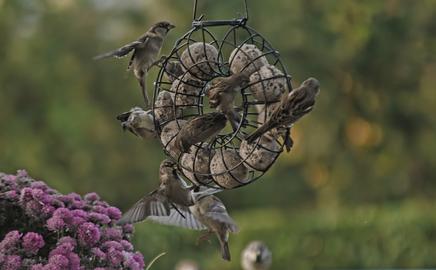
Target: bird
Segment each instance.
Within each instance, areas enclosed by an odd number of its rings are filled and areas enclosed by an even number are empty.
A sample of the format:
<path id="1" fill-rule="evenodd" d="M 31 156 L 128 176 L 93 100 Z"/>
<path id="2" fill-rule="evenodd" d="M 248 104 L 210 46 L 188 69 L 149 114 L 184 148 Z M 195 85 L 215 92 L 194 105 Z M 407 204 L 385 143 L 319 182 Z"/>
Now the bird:
<path id="1" fill-rule="evenodd" d="M 135 135 L 144 139 L 154 138 L 158 137 L 155 131 L 155 127 L 153 119 L 153 114 L 151 110 L 144 111 L 141 107 L 133 107 L 132 109 L 117 116 L 117 120 L 121 121 L 121 125 L 123 129 L 129 131 Z"/>
<path id="2" fill-rule="evenodd" d="M 290 126 L 303 116 L 311 111 L 315 103 L 315 99 L 319 92 L 320 85 L 318 80 L 314 78 L 309 78 L 303 82 L 299 88 L 295 89 L 288 94 L 283 96 L 279 105 L 274 110 L 271 115 L 271 117 L 251 134 L 245 138 L 248 143 L 251 143 L 268 131 L 275 128 L 284 126 L 288 127 Z"/>
<path id="3" fill-rule="evenodd" d="M 225 127 L 227 120 L 226 116 L 220 112 L 214 112 L 198 116 L 197 116 L 188 121 L 180 130 L 177 135 L 175 139 L 175 147 L 183 153 L 187 153 L 190 147 L 196 143 L 203 142 L 210 138 L 213 138 Z"/>
<path id="4" fill-rule="evenodd" d="M 271 265 L 272 261 L 272 254 L 266 245 L 266 244 L 260 241 L 251 241 L 247 246 L 242 252 L 241 261 L 241 265 L 244 270 L 268 270 Z"/>
<path id="5" fill-rule="evenodd" d="M 149 220 L 157 223 L 182 227 L 197 230 L 205 229 L 205 226 L 198 221 L 191 213 L 188 207 L 194 205 L 196 197 L 215 193 L 221 191 L 220 189 L 201 187 L 187 187 L 177 174 L 177 164 L 169 159 L 165 159 L 160 163 L 159 174 L 160 184 L 157 189 L 144 196 L 131 207 L 121 218 L 117 223 L 121 225 L 128 223 L 136 223 L 145 220 Z"/>
<path id="6" fill-rule="evenodd" d="M 186 259 L 185 259 L 178 262 L 175 267 L 175 270 L 200 270 L 198 263 L 192 260 Z"/>
<path id="7" fill-rule="evenodd" d="M 239 229 L 235 222 L 229 215 L 224 204 L 219 198 L 214 195 L 195 195 L 194 198 L 195 204 L 189 207 L 189 209 L 195 218 L 202 224 L 207 227 L 208 233 L 200 238 L 206 238 L 210 233 L 215 233 L 219 241 L 221 248 L 221 252 L 222 258 L 228 261 L 232 260 L 228 244 L 229 232 L 236 233 L 240 230 Z"/>
<path id="8" fill-rule="evenodd" d="M 158 188 L 142 198 L 130 209 L 128 210 L 118 222 L 120 224 L 131 223 L 135 223 L 143 220 L 150 216 L 169 216 L 173 208 L 177 205 L 183 210 L 187 207 L 194 204 L 190 189 L 184 185 L 182 181 L 177 174 L 176 167 L 176 163 L 168 159 L 164 159 L 160 164 L 159 173 L 160 184 Z"/>
<path id="9" fill-rule="evenodd" d="M 140 85 L 146 106 L 149 107 L 149 100 L 146 88 L 145 79 L 147 73 L 152 66 L 156 64 L 156 61 L 159 54 L 165 38 L 170 30 L 174 28 L 174 25 L 167 21 L 162 21 L 156 23 L 149 28 L 149 30 L 136 40 L 121 47 L 115 50 L 99 55 L 93 58 L 96 60 L 112 57 L 121 58 L 133 51 L 128 66 L 127 70 L 133 69 L 133 72 Z"/>
<path id="10" fill-rule="evenodd" d="M 235 132 L 238 128 L 238 124 L 240 121 L 240 116 L 238 112 L 234 109 L 234 104 L 235 94 L 243 88 L 247 86 L 250 81 L 249 76 L 245 73 L 237 73 L 231 75 L 227 77 L 219 77 L 211 81 L 207 94 L 209 99 L 209 104 L 211 108 L 216 108 L 220 112 L 224 113 L 230 122 L 232 127 Z"/>

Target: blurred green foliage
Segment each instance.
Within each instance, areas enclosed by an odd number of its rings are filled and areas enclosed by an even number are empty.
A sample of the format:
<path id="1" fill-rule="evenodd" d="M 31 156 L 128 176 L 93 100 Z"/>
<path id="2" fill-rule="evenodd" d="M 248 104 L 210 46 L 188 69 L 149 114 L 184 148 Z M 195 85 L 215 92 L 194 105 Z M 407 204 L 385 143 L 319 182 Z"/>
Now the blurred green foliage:
<path id="1" fill-rule="evenodd" d="M 205 269 L 238 269 L 238 256 L 243 246 L 253 239 L 261 239 L 269 244 L 274 254 L 274 269 L 354 268 L 365 267 L 421 267 L 436 266 L 436 259 L 430 253 L 436 242 L 435 206 L 431 203 L 436 193 L 436 93 L 436 0 L 376 0 L 356 1 L 320 0 L 248 0 L 250 12 L 249 24 L 265 36 L 279 51 L 297 85 L 311 75 L 321 80 L 321 95 L 313 112 L 297 124 L 294 134 L 295 147 L 290 154 L 284 153 L 268 173 L 256 183 L 221 195 L 242 228 L 241 233 L 231 238 L 231 248 L 234 259 L 230 265 L 220 261 L 216 244 L 193 245 L 198 233 L 150 224 L 137 224 L 136 246 L 150 258 L 165 250 L 170 252 L 154 265 L 154 269 L 169 269 L 181 258 L 197 258 Z M 132 75 L 126 72 L 127 59 L 92 62 L 93 56 L 135 39 L 155 21 L 168 19 L 177 25 L 166 42 L 163 53 L 168 53 L 177 38 L 190 28 L 192 1 L 108 0 L 13 0 L 0 0 L 0 171 L 12 172 L 23 167 L 33 176 L 44 180 L 62 192 L 97 192 L 113 204 L 125 209 L 157 184 L 158 165 L 164 156 L 157 142 L 145 142 L 121 131 L 115 118 L 117 114 L 142 103 L 140 91 Z M 243 11 L 241 1 L 199 0 L 199 12 L 213 19 L 232 18 Z M 149 76 L 149 90 L 156 75 L 155 69 Z"/>

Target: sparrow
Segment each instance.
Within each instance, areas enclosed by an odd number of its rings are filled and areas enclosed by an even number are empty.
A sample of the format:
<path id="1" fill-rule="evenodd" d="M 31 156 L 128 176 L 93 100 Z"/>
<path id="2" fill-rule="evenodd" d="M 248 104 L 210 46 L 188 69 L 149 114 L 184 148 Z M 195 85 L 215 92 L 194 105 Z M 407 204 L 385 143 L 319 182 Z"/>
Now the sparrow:
<path id="1" fill-rule="evenodd" d="M 320 86 L 318 80 L 314 78 L 309 78 L 303 82 L 299 88 L 295 89 L 288 94 L 283 96 L 279 105 L 273 111 L 270 118 L 245 139 L 249 143 L 251 143 L 265 133 L 275 128 L 284 126 L 289 127 L 299 119 L 311 111 L 315 103 L 315 99 L 319 92 L 319 88 Z"/>
<path id="2" fill-rule="evenodd" d="M 121 121 L 121 125 L 123 129 L 129 131 L 135 135 L 144 139 L 155 138 L 157 135 L 155 131 L 155 127 L 153 119 L 153 114 L 151 110 L 144 111 L 141 107 L 134 107 L 129 111 L 121 114 L 117 116 L 117 120 Z"/>
<path id="3" fill-rule="evenodd" d="M 240 115 L 236 112 L 234 108 L 234 104 L 235 94 L 249 84 L 250 80 L 248 75 L 244 73 L 237 73 L 227 77 L 220 77 L 213 80 L 212 81 L 208 90 L 207 93 L 209 100 L 209 104 L 211 108 L 216 108 L 220 112 L 224 113 L 230 122 L 233 129 L 235 132 L 238 128 L 238 124 L 240 121 Z"/>
<path id="4" fill-rule="evenodd" d="M 128 65 L 128 70 L 133 69 L 133 72 L 140 85 L 147 108 L 149 105 L 149 100 L 146 88 L 145 79 L 147 73 L 152 66 L 156 64 L 156 61 L 159 54 L 165 38 L 169 31 L 175 27 L 170 22 L 162 21 L 151 26 L 151 28 L 137 40 L 123 46 L 115 50 L 99 55 L 93 58 L 96 60 L 112 57 L 118 57 L 116 58 L 124 57 L 132 51 L 133 52 Z"/>
<path id="5" fill-rule="evenodd" d="M 241 265 L 244 270 L 267 270 L 271 266 L 272 260 L 272 253 L 264 243 L 260 241 L 253 241 L 248 244 L 246 248 L 243 250 L 241 258 Z"/>
<path id="6" fill-rule="evenodd" d="M 226 116 L 222 113 L 218 112 L 213 112 L 207 114 L 201 115 L 191 119 L 182 127 L 176 137 L 175 142 L 175 147 L 183 153 L 187 153 L 190 147 L 196 143 L 203 142 L 210 138 L 213 138 L 225 127 L 227 120 Z"/>
<path id="7" fill-rule="evenodd" d="M 195 218 L 202 224 L 207 227 L 208 231 L 207 235 L 200 238 L 206 238 L 210 233 L 215 233 L 220 243 L 221 248 L 222 258 L 230 262 L 231 257 L 228 245 L 229 232 L 236 233 L 240 230 L 239 229 L 235 222 L 229 215 L 223 202 L 217 197 L 213 195 L 198 195 L 194 196 L 195 204 L 189 207 L 189 209 Z"/>
<path id="8" fill-rule="evenodd" d="M 177 173 L 176 163 L 166 158 L 160 165 L 159 174 L 160 184 L 158 188 L 142 198 L 131 207 L 121 218 L 117 223 L 121 225 L 128 223 L 134 223 L 142 221 L 146 219 L 154 222 L 168 225 L 172 225 L 199 230 L 205 228 L 190 212 L 188 207 L 194 205 L 194 196 L 204 196 L 204 194 L 212 194 L 221 190 L 210 188 L 204 188 L 204 189 L 189 187 L 181 180 Z"/>

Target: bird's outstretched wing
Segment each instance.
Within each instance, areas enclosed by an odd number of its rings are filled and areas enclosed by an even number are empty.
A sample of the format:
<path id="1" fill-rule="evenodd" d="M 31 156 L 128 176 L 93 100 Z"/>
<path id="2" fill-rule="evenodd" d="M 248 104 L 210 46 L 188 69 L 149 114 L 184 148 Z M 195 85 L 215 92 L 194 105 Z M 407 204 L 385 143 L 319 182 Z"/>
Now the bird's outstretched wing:
<path id="1" fill-rule="evenodd" d="M 161 224 L 180 227 L 195 230 L 204 230 L 208 228 L 197 220 L 190 211 L 188 207 L 178 205 L 174 205 L 178 208 L 171 207 L 169 216 L 160 216 L 152 215 L 147 218 L 147 220 Z"/>
<path id="2" fill-rule="evenodd" d="M 145 196 L 133 205 L 122 217 L 118 222 L 119 226 L 128 223 L 134 223 L 142 221 L 146 219 L 151 216 L 168 216 L 171 212 L 170 205 L 166 198 L 160 194 L 156 190 L 148 195 Z"/>
<path id="3" fill-rule="evenodd" d="M 98 60 L 111 57 L 115 57 L 118 58 L 126 56 L 129 53 L 133 50 L 135 49 L 142 44 L 144 43 L 140 41 L 134 41 L 117 49 L 94 57 L 94 60 Z"/>

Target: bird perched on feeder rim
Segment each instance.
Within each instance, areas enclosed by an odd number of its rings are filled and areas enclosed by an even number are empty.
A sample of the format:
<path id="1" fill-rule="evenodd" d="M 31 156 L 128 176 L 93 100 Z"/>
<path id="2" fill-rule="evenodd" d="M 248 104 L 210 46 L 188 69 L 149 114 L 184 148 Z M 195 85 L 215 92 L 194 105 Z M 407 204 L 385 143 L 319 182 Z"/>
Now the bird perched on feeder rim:
<path id="1" fill-rule="evenodd" d="M 241 255 L 241 265 L 244 270 L 268 270 L 271 265 L 272 261 L 272 253 L 264 243 L 260 241 L 251 241 L 243 251 Z"/>
<path id="2" fill-rule="evenodd" d="M 211 195 L 204 196 L 198 195 L 200 196 L 194 196 L 195 204 L 189 208 L 195 218 L 208 228 L 208 233 L 199 239 L 205 239 L 211 233 L 215 233 L 219 241 L 221 248 L 222 258 L 230 262 L 231 257 L 228 244 L 229 232 L 236 233 L 240 230 L 239 229 L 235 222 L 229 215 L 222 201 L 218 197 Z"/>
<path id="3" fill-rule="evenodd" d="M 194 218 L 190 212 L 188 207 L 194 204 L 193 195 L 197 196 L 206 194 L 210 194 L 220 191 L 213 188 L 196 191 L 184 185 L 184 184 L 177 174 L 176 165 L 173 161 L 166 159 L 161 163 L 159 172 L 160 184 L 158 188 L 142 198 L 127 211 L 118 222 L 118 224 L 134 223 L 142 221 L 146 219 L 159 223 L 178 226 L 193 229 L 204 229 L 204 226 Z"/>
<path id="4" fill-rule="evenodd" d="M 190 147 L 195 144 L 200 142 L 204 142 L 210 138 L 213 138 L 225 127 L 227 120 L 226 116 L 222 113 L 218 112 L 214 112 L 202 115 L 201 115 L 191 119 L 180 129 L 175 140 L 175 146 L 180 152 L 184 153 L 188 152 Z"/>
<path id="5" fill-rule="evenodd" d="M 303 116 L 310 112 L 312 110 L 315 103 L 315 99 L 319 92 L 319 88 L 320 86 L 318 80 L 314 78 L 309 78 L 302 83 L 300 87 L 295 89 L 288 94 L 283 96 L 278 107 L 276 107 L 272 113 L 270 118 L 246 138 L 246 142 L 251 143 L 258 138 L 273 128 L 284 126 L 288 127 L 294 123 Z"/>
<path id="6" fill-rule="evenodd" d="M 153 120 L 153 115 L 151 110 L 145 111 L 139 107 L 133 107 L 132 109 L 117 116 L 117 118 L 121 123 L 122 128 L 129 131 L 135 135 L 144 139 L 156 138 L 155 126 Z"/>
<path id="7" fill-rule="evenodd" d="M 237 73 L 227 77 L 219 77 L 214 79 L 210 84 L 207 94 L 209 99 L 209 103 L 211 108 L 217 108 L 217 110 L 225 114 L 231 124 L 234 131 L 236 131 L 238 127 L 238 123 L 240 122 L 240 115 L 236 112 L 234 108 L 234 104 L 235 94 L 243 88 L 249 84 L 250 80 L 248 75 L 244 73 Z"/>
<path id="8" fill-rule="evenodd" d="M 171 29 L 176 27 L 169 22 L 165 21 L 161 21 L 151 26 L 151 28 L 137 40 L 123 46 L 115 50 L 97 56 L 93 59 L 102 59 L 112 57 L 116 57 L 118 58 L 123 57 L 133 51 L 131 58 L 128 65 L 128 70 L 133 69 L 133 73 L 139 82 L 147 108 L 150 104 L 146 88 L 145 78 L 150 68 L 155 64 L 166 36 Z"/>

